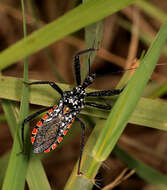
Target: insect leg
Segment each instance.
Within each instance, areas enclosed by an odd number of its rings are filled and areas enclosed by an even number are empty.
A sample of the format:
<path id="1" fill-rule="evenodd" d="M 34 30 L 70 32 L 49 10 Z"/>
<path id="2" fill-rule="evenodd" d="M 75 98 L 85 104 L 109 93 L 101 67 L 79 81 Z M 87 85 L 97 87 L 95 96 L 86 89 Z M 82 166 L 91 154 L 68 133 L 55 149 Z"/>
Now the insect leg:
<path id="1" fill-rule="evenodd" d="M 95 107 L 101 109 L 110 110 L 111 109 L 111 105 L 107 104 L 107 105 L 98 104 L 93 102 L 85 102 L 85 105 L 92 106 L 90 107 Z"/>
<path id="2" fill-rule="evenodd" d="M 118 95 L 122 92 L 124 88 L 120 89 L 116 89 L 110 90 L 98 91 L 87 93 L 86 96 L 93 96 L 91 97 L 95 96 L 93 97 L 104 96 L 111 96 Z"/>
<path id="3" fill-rule="evenodd" d="M 74 58 L 74 64 L 75 74 L 77 85 L 80 85 L 81 84 L 81 80 L 80 67 L 80 57 L 78 57 L 82 54 L 86 53 L 90 51 L 94 51 L 97 49 L 91 48 L 84 50 L 77 53 Z M 90 59 L 89 57 L 89 61 L 90 62 Z M 91 64 L 89 63 L 89 65 Z M 89 69 L 90 71 L 90 68 Z"/>
<path id="4" fill-rule="evenodd" d="M 84 146 L 85 132 L 85 124 L 78 118 L 75 119 L 80 122 L 81 127 L 82 131 L 81 143 L 80 148 L 80 153 L 78 167 L 77 174 L 79 175 L 83 173 L 79 171 L 81 170 L 80 169 L 82 157 Z"/>
<path id="5" fill-rule="evenodd" d="M 62 90 L 56 83 L 48 81 L 34 81 L 36 82 L 26 83 L 28 85 L 34 85 L 38 84 L 36 85 L 41 84 L 48 84 L 49 85 L 54 89 L 61 95 L 63 95 L 63 91 Z"/>
<path id="6" fill-rule="evenodd" d="M 38 111 L 32 114 L 26 118 L 24 120 L 22 123 L 21 134 L 22 136 L 23 150 L 24 151 L 25 142 L 24 137 L 24 131 L 25 123 L 29 122 L 30 121 L 35 118 L 35 117 L 48 110 L 52 108 L 54 106 L 50 106 L 50 107 L 45 108 Z"/>

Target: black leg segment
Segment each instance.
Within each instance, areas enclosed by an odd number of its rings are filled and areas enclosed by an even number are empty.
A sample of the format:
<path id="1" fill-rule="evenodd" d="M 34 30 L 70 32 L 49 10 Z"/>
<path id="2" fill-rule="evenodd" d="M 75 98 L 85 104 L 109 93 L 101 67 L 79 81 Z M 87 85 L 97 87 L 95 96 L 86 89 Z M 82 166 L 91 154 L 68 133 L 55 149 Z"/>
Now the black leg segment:
<path id="1" fill-rule="evenodd" d="M 111 105 L 107 104 L 107 105 L 98 104 L 93 102 L 86 102 L 85 105 L 98 108 L 101 109 L 110 110 L 111 109 Z"/>
<path id="2" fill-rule="evenodd" d="M 79 56 L 83 54 L 91 51 L 95 51 L 95 49 L 94 48 L 91 48 L 84 50 L 77 53 L 74 58 L 74 64 L 75 74 L 77 85 L 80 85 L 81 84 L 81 80 L 80 67 L 80 60 Z M 90 71 L 90 68 L 89 69 Z"/>
<path id="3" fill-rule="evenodd" d="M 24 150 L 24 142 L 25 144 L 24 135 L 24 131 L 25 123 L 29 122 L 30 121 L 42 113 L 46 111 L 47 111 L 53 107 L 53 106 L 49 107 L 48 107 L 40 110 L 36 112 L 24 119 L 24 121 L 22 123 L 21 133 L 22 137 L 23 148 Z"/>
<path id="4" fill-rule="evenodd" d="M 110 90 L 98 91 L 87 93 L 86 96 L 93 96 L 91 97 L 95 96 L 93 97 L 106 96 L 111 96 L 118 95 L 122 92 L 124 88 L 120 89 L 116 89 Z"/>
<path id="5" fill-rule="evenodd" d="M 37 82 L 25 83 L 28 85 L 33 85 L 46 84 L 50 85 L 53 89 L 54 89 L 61 95 L 63 95 L 63 91 L 62 90 L 56 83 L 48 81 L 35 81 Z"/>
<path id="6" fill-rule="evenodd" d="M 85 133 L 85 128 L 86 128 L 84 123 L 78 118 L 76 118 L 76 121 L 79 121 L 81 126 L 82 131 L 81 144 L 80 149 L 80 153 L 78 167 L 77 174 L 79 175 L 83 173 L 81 171 L 80 173 L 80 168 L 81 164 L 82 156 L 84 148 Z"/>

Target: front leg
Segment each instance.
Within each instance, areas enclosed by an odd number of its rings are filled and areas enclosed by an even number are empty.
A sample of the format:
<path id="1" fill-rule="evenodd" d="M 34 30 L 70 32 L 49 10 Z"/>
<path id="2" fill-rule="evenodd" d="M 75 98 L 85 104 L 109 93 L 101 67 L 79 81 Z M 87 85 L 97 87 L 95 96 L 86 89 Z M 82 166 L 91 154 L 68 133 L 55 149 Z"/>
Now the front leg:
<path id="1" fill-rule="evenodd" d="M 61 96 L 63 95 L 63 91 L 62 90 L 56 83 L 48 81 L 37 81 L 29 83 L 24 83 L 28 85 L 33 85 L 46 84 L 50 85 L 53 89 L 57 91 Z"/>
<path id="2" fill-rule="evenodd" d="M 77 85 L 81 85 L 81 81 L 80 66 L 80 55 L 87 53 L 91 51 L 95 51 L 97 49 L 91 48 L 87 49 L 86 49 L 77 53 L 74 58 L 74 62 L 75 76 L 77 84 Z M 90 72 L 90 57 L 88 61 L 89 65 L 89 74 Z"/>

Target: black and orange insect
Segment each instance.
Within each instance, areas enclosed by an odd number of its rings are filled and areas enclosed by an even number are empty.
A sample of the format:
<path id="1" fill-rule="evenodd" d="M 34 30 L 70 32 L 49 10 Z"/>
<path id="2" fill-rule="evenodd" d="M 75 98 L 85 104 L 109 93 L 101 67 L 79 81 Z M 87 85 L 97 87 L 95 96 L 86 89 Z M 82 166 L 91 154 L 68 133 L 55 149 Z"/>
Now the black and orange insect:
<path id="1" fill-rule="evenodd" d="M 107 110 L 111 109 L 111 105 L 104 105 L 86 101 L 86 97 L 92 97 L 111 96 L 120 94 L 124 89 L 118 89 L 99 91 L 92 92 L 86 93 L 85 89 L 94 82 L 95 78 L 95 74 L 90 74 L 90 59 L 88 60 L 89 68 L 89 74 L 81 85 L 80 64 L 80 55 L 91 51 L 95 51 L 94 47 L 79 52 L 75 55 L 74 62 L 75 75 L 77 84 L 71 91 L 67 91 L 63 92 L 59 86 L 53 82 L 45 81 L 39 81 L 35 82 L 27 83 L 29 85 L 33 85 L 48 84 L 59 93 L 61 97 L 57 105 L 55 106 L 48 107 L 37 112 L 25 118 L 22 124 L 22 135 L 23 147 L 24 145 L 24 127 L 25 123 L 33 119 L 37 116 L 46 111 L 48 111 L 37 123 L 33 130 L 32 129 L 31 141 L 33 148 L 33 153 L 49 152 L 52 150 L 54 150 L 63 139 L 66 134 L 74 121 L 78 121 L 82 129 L 82 137 L 81 141 L 79 162 L 77 174 L 81 174 L 80 169 L 82 154 L 84 146 L 85 130 L 85 124 L 77 116 L 80 112 L 85 106 L 89 106 Z"/>

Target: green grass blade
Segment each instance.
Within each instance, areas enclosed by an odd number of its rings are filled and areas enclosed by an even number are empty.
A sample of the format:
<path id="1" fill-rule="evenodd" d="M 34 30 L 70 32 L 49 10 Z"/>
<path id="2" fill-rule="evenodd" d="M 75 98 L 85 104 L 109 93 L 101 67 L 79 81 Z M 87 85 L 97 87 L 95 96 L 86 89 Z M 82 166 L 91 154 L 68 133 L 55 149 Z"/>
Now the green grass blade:
<path id="1" fill-rule="evenodd" d="M 94 154 L 96 154 L 96 159 L 101 160 L 106 159 L 106 158 L 109 154 L 113 148 L 118 139 L 126 125 L 130 117 L 130 116 L 135 108 L 137 103 L 138 102 L 147 83 L 153 71 L 167 38 L 166 34 L 167 32 L 167 21 L 161 28 L 155 39 L 144 58 L 143 59 L 140 66 L 132 77 L 127 86 L 123 92 L 120 96 L 118 101 L 117 101 L 108 118 L 106 124 L 102 133 L 101 136 L 97 142 L 96 146 L 94 148 Z"/>
<path id="2" fill-rule="evenodd" d="M 51 189 L 41 162 L 36 155 L 30 158 L 28 169 L 27 172 L 27 177 L 26 177 L 29 188 L 32 190 L 40 189 L 41 190 L 49 190 Z M 16 118 L 17 119 L 18 117 L 18 107 L 17 109 L 14 103 L 7 100 L 2 100 L 2 103 L 3 109 L 5 113 L 6 118 L 10 127 L 10 130 L 13 137 L 15 132 L 17 124 Z M 7 154 L 5 154 L 1 160 L 0 158 L 0 164 L 1 168 L 0 179 L 1 179 L 0 184 L 1 184 L 4 177 L 4 173 L 6 169 L 5 165 L 6 166 L 7 165 L 9 157 L 9 153 Z"/>
<path id="3" fill-rule="evenodd" d="M 144 58 L 141 62 L 142 62 L 140 66 L 127 85 L 123 92 L 120 96 L 112 109 L 103 129 L 98 137 L 96 135 L 96 140 L 94 146 L 90 146 L 91 149 L 85 149 L 85 153 L 83 157 L 81 171 L 86 175 L 82 176 L 76 176 L 76 169 L 73 173 L 70 178 L 71 182 L 66 185 L 66 189 L 81 189 L 78 185 L 82 182 L 89 190 L 91 187 L 92 179 L 97 175 L 98 170 L 105 159 L 107 158 L 117 142 L 131 115 L 136 106 L 137 102 L 138 102 L 147 83 L 152 73 L 156 63 L 159 57 L 167 38 L 166 34 L 167 32 L 167 21 L 161 28 L 155 39 Z M 90 136 L 89 142 L 92 140 Z"/>
<path id="4" fill-rule="evenodd" d="M 13 189 L 13 190 L 17 189 L 24 189 L 26 174 L 29 160 L 28 155 L 17 155 L 18 153 L 22 151 L 22 149 L 20 145 L 19 136 L 20 131 L 21 123 L 26 116 L 27 116 L 29 108 L 29 102 L 28 104 L 29 98 L 29 91 L 27 86 L 25 84 L 22 90 L 22 96 L 20 109 L 18 126 L 15 134 L 13 146 L 9 161 L 8 167 L 6 173 L 2 189 L 4 190 Z M 24 81 L 28 81 L 28 61 L 26 57 L 24 60 Z M 26 24 L 24 12 L 24 2 L 25 1 L 21 0 L 22 11 L 23 17 L 23 26 L 24 38 L 26 35 Z"/>
<path id="5" fill-rule="evenodd" d="M 163 190 L 167 189 L 167 176 L 164 175 L 155 170 L 142 162 L 137 160 L 130 155 L 122 149 L 120 147 L 116 146 L 113 151 L 114 154 L 123 162 L 128 165 L 129 168 L 134 169 L 137 174 L 138 175 L 143 179 L 149 183 L 154 185 L 159 188 L 157 189 Z"/>
<path id="6" fill-rule="evenodd" d="M 161 100 L 154 100 L 147 98 L 141 98 L 134 111 L 129 121 L 131 123 L 133 123 L 139 125 L 151 127 L 158 129 L 165 130 L 167 130 L 166 123 L 167 123 L 167 119 L 166 115 L 167 111 L 167 103 Z M 38 85 L 40 86 L 34 86 L 30 88 L 30 103 L 39 105 L 48 106 L 52 105 L 57 104 L 58 101 L 60 97 L 53 89 L 48 86 L 42 86 Z M 20 79 L 12 77 L 0 77 L 0 98 L 8 99 L 18 101 L 20 101 L 21 97 L 22 96 L 20 96 L 23 83 Z M 82 114 L 90 115 L 92 116 L 106 119 L 108 116 L 109 112 L 98 109 L 94 109 L 86 107 L 82 112 Z M 70 89 L 69 85 L 58 83 L 59 86 L 64 90 L 68 90 Z M 96 102 L 103 103 L 99 101 L 98 101 Z"/>
<path id="7" fill-rule="evenodd" d="M 2 113 L 0 116 L 0 123 L 5 122 L 6 122 L 6 119 L 4 115 Z"/>
<path id="8" fill-rule="evenodd" d="M 36 189 L 45 190 L 51 190 L 51 187 L 50 186 L 46 175 L 42 164 L 38 157 L 35 155 L 33 156 L 32 156 L 30 160 L 29 165 L 27 172 L 27 179 L 28 185 L 30 190 L 38 190 Z"/>
<path id="9" fill-rule="evenodd" d="M 1 156 L 0 161 L 0 169 L 1 167 L 0 172 L 0 188 L 1 188 L 4 178 L 7 168 L 7 165 L 9 160 L 10 152 L 9 152 L 5 153 L 5 154 Z"/>
<path id="10" fill-rule="evenodd" d="M 63 16 L 59 18 L 55 21 L 38 30 L 30 35 L 26 38 L 18 42 L 4 51 L 0 54 L 0 70 L 1 70 L 7 67 L 17 61 L 33 53 L 34 53 L 60 39 L 82 28 L 83 27 L 98 21 L 109 15 L 110 15 L 134 2 L 134 0 L 123 0 L 125 1 L 117 0 L 119 1 L 111 0 L 89 0 L 89 1 L 73 9 Z"/>
<path id="11" fill-rule="evenodd" d="M 24 85 L 22 90 L 22 94 L 20 110 L 18 125 L 15 135 L 14 139 L 14 143 L 11 154 L 3 185 L 3 189 L 24 189 L 25 180 L 26 178 L 26 173 L 29 186 L 31 190 L 36 189 L 46 190 L 50 190 L 50 186 L 41 163 L 38 159 L 37 157 L 31 157 L 30 162 L 30 164 L 29 162 L 29 155 L 21 155 L 23 154 L 18 155 L 16 154 L 22 151 L 22 145 L 21 147 L 19 143 L 20 143 L 18 138 L 21 130 L 21 123 L 28 114 L 29 108 L 29 91 L 28 86 Z M 3 100 L 3 102 L 5 110 L 9 123 L 10 127 L 12 125 L 16 126 L 16 121 L 14 117 L 13 111 L 10 106 L 8 101 L 5 106 L 5 100 Z M 26 37 L 26 25 L 24 7 L 24 0 L 21 0 L 22 11 L 23 17 L 23 25 L 24 37 Z M 26 57 L 24 60 L 24 81 L 28 82 L 28 60 Z M 37 171 L 33 172 L 35 176 L 36 177 L 32 176 L 32 171 L 33 169 L 37 169 Z M 12 130 L 12 134 L 15 132 L 13 131 L 15 127 L 14 126 Z M 28 173 L 27 175 L 28 162 L 29 166 Z M 26 130 L 26 135 L 28 131 L 28 127 Z M 13 120 L 13 123 L 11 123 L 11 120 Z M 28 151 L 28 145 L 26 150 Z M 11 116 L 8 115 L 11 114 Z M 24 126 L 27 127 L 29 126 Z"/>
<path id="12" fill-rule="evenodd" d="M 12 135 L 12 137 L 14 137 L 16 129 L 16 128 L 18 121 L 18 111 L 19 113 L 18 107 L 14 102 L 3 99 L 2 100 L 2 107 L 5 114 L 5 116 L 7 120 L 10 130 L 10 131 Z"/>
<path id="13" fill-rule="evenodd" d="M 91 48 L 99 49 L 97 48 L 99 48 L 102 37 L 103 23 L 103 21 L 99 21 L 97 22 L 92 24 L 85 27 L 85 37 L 86 49 Z M 88 61 L 90 58 L 90 68 L 93 63 L 93 61 L 96 55 L 97 51 L 93 51 L 85 55 L 84 63 L 85 67 L 82 69 L 81 74 L 82 78 L 84 79 L 88 73 L 89 69 L 88 65 Z M 83 3 L 85 3 L 89 0 L 82 0 Z"/>
<path id="14" fill-rule="evenodd" d="M 19 125 L 17 125 L 17 129 L 15 134 L 13 147 L 12 150 L 9 162 L 8 167 L 4 181 L 2 190 L 14 189 L 13 190 L 17 189 L 22 189 L 24 188 L 26 172 L 28 164 L 28 160 L 27 156 L 19 154 L 21 155 L 18 156 L 17 154 L 22 151 L 20 143 L 19 135 L 20 133 L 20 124 L 23 119 L 26 116 L 24 115 L 27 107 L 27 105 L 22 104 L 22 108 L 20 110 Z M 25 89 L 24 94 L 26 94 L 26 90 Z M 25 100 L 27 99 L 26 97 Z"/>

